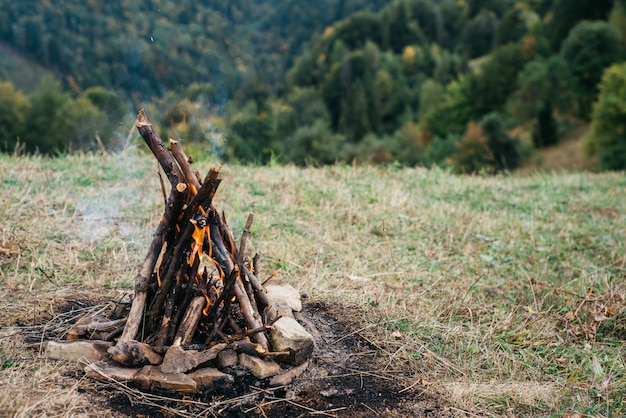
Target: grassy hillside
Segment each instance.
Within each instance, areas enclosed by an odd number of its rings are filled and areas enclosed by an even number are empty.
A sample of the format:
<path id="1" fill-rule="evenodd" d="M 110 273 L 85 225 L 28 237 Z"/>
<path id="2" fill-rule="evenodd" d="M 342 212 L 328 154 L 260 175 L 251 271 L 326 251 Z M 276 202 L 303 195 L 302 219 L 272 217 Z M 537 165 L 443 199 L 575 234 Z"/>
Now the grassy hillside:
<path id="1" fill-rule="evenodd" d="M 356 304 L 370 318 L 362 326 L 374 330 L 383 351 L 389 338 L 400 339 L 402 348 L 389 355 L 409 358 L 430 391 L 445 395 L 455 416 L 476 416 L 464 412 L 533 417 L 579 413 L 585 416 L 622 416 L 626 391 L 626 305 L 625 264 L 626 178 L 621 174 L 575 174 L 481 177 L 459 177 L 440 170 L 332 166 L 321 168 L 227 166 L 215 205 L 226 212 L 233 230 L 238 236 L 249 211 L 256 213 L 249 248 L 262 254 L 261 272 L 282 269 L 280 276 L 314 299 L 343 304 Z M 129 289 L 163 208 L 155 162 L 130 150 L 119 156 L 77 155 L 54 159 L 0 156 L 0 291 L 2 301 L 0 348 L 0 409 L 19 416 L 106 414 L 105 407 L 89 405 L 89 384 L 68 366 L 40 359 L 25 347 L 22 335 L 28 327 L 49 317 L 63 300 L 104 300 Z M 208 166 L 195 167 L 204 173 Z"/>
<path id="2" fill-rule="evenodd" d="M 54 77 L 54 73 L 32 61 L 21 56 L 12 51 L 0 42 L 0 80 L 10 80 L 16 88 L 22 91 L 26 94 L 32 93 L 39 86 L 41 79 L 47 76 Z"/>

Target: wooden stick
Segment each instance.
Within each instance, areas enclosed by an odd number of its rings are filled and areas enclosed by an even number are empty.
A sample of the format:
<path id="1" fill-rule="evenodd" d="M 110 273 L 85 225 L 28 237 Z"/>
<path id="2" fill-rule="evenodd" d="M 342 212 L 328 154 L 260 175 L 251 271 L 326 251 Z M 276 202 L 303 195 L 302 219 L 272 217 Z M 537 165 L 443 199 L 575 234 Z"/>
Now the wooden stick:
<path id="1" fill-rule="evenodd" d="M 243 262 L 243 258 L 245 254 L 245 250 L 247 238 L 249 234 L 250 230 L 254 217 L 253 213 L 249 213 L 248 216 L 247 221 L 243 230 L 240 242 L 239 251 L 237 252 L 237 256 L 236 260 L 237 264 L 241 264 Z"/>
<path id="2" fill-rule="evenodd" d="M 258 305 L 259 312 L 263 310 L 266 306 L 270 304 L 267 296 L 267 291 L 262 285 L 256 275 L 251 272 L 245 265 L 243 270 L 246 277 L 250 284 L 251 284 L 254 291 L 255 299 Z"/>
<path id="3" fill-rule="evenodd" d="M 238 273 L 237 269 L 233 269 L 225 280 L 223 289 L 221 295 L 215 304 L 211 308 L 209 315 L 209 318 L 213 318 L 217 316 L 213 323 L 213 328 L 210 334 L 206 339 L 205 344 L 209 344 L 212 342 L 216 335 L 220 335 L 226 320 L 232 299 L 233 288 L 235 284 Z M 221 311 L 217 315 L 217 311 L 220 307 L 221 304 Z"/>
<path id="4" fill-rule="evenodd" d="M 186 272 L 185 264 L 181 267 L 176 275 L 176 282 L 174 286 L 167 297 L 163 311 L 163 316 L 155 344 L 157 346 L 161 346 L 168 345 L 167 337 L 168 337 L 169 326 L 173 312 L 182 289 L 182 279 Z"/>
<path id="5" fill-rule="evenodd" d="M 136 338 L 143 316 L 147 300 L 147 294 L 150 278 L 159 255 L 161 251 L 164 236 L 167 231 L 167 222 L 163 218 L 154 236 L 146 257 L 135 279 L 135 287 L 133 300 L 125 328 L 117 344 L 133 340 Z"/>
<path id="6" fill-rule="evenodd" d="M 191 167 L 191 163 L 189 158 L 184 152 L 182 148 L 182 144 L 180 142 L 173 139 L 169 139 L 170 147 L 172 153 L 183 173 L 187 182 L 195 188 L 193 194 L 197 193 L 201 186 L 198 180 L 197 176 L 197 172 Z"/>
<path id="7" fill-rule="evenodd" d="M 262 320 L 259 314 L 254 309 L 246 292 L 239 271 L 234 285 L 233 290 L 235 296 L 241 312 L 247 324 L 250 329 L 256 329 L 263 326 Z M 211 224 L 211 236 L 213 243 L 213 251 L 217 261 L 221 264 L 224 263 L 225 271 L 228 274 L 234 270 L 236 265 L 230 252 L 226 248 L 222 238 L 222 233 L 219 229 L 220 226 L 226 228 L 225 223 L 216 223 L 220 220 L 214 218 Z M 270 346 L 264 333 L 257 333 L 251 337 L 266 350 Z"/>
<path id="8" fill-rule="evenodd" d="M 136 120 L 136 126 L 140 134 L 154 155 L 166 174 L 171 184 L 172 188 L 175 188 L 177 184 L 184 181 L 184 176 L 180 168 L 159 136 L 154 130 L 143 108 L 138 113 Z"/>
<path id="9" fill-rule="evenodd" d="M 259 277 L 259 263 L 260 255 L 257 253 L 254 254 L 252 261 L 252 271 L 255 276 L 255 277 Z"/>
<path id="10" fill-rule="evenodd" d="M 173 346 L 187 345 L 191 342 L 195 331 L 203 310 L 206 305 L 206 299 L 202 296 L 197 296 L 191 301 L 181 322 L 173 342 Z"/>
<path id="11" fill-rule="evenodd" d="M 180 183 L 181 173 L 179 168 L 166 149 L 162 141 L 153 129 L 143 109 L 137 114 L 136 127 L 144 140 L 159 162 L 171 183 L 172 187 L 163 218 L 160 222 L 138 274 L 135 278 L 135 293 L 124 331 L 117 344 L 135 339 L 142 321 L 147 299 L 147 292 L 153 271 L 165 240 L 165 236 L 171 227 L 170 219 L 178 218 L 178 212 L 182 207 L 184 194 L 179 191 L 176 186 Z"/>

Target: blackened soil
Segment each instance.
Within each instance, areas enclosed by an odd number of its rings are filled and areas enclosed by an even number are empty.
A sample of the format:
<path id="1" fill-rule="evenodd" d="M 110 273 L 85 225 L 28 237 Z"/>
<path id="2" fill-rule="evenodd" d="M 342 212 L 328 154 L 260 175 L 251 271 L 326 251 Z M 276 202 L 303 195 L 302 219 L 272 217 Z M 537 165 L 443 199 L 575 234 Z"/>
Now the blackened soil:
<path id="1" fill-rule="evenodd" d="M 94 395 L 100 402 L 106 399 L 107 407 L 114 411 L 116 416 L 182 416 L 261 417 L 282 418 L 324 416 L 351 417 L 451 417 L 455 414 L 445 406 L 445 402 L 426 392 L 425 388 L 419 384 L 420 378 L 407 362 L 397 359 L 391 359 L 386 351 L 367 341 L 359 332 L 364 326 L 358 319 L 355 309 L 322 303 L 308 303 L 303 310 L 303 314 L 317 329 L 317 342 L 314 357 L 307 370 L 289 385 L 277 388 L 268 387 L 267 382 L 254 379 L 248 375 L 237 378 L 234 387 L 217 389 L 191 397 L 182 398 L 174 393 L 161 392 L 147 401 L 119 391 L 115 386 L 99 387 L 99 393 Z"/>

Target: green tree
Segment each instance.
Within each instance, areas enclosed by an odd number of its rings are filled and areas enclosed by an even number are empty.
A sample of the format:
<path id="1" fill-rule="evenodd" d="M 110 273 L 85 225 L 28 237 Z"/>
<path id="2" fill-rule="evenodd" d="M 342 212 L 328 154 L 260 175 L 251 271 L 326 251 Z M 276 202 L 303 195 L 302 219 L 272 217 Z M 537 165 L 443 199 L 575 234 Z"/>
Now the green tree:
<path id="1" fill-rule="evenodd" d="M 27 151 L 32 152 L 38 151 L 45 154 L 50 154 L 62 151 L 67 151 L 70 145 L 71 139 L 67 136 L 68 115 L 63 114 L 63 111 L 70 108 L 72 101 L 70 94 L 62 90 L 59 82 L 50 77 L 46 77 L 42 81 L 39 87 L 29 98 L 32 105 L 30 116 L 27 123 L 27 130 L 24 135 L 24 141 Z"/>
<path id="2" fill-rule="evenodd" d="M 519 71 L 523 68 L 528 59 L 524 55 L 522 47 L 518 44 L 507 44 L 496 49 L 488 61 L 483 64 L 475 77 L 474 92 L 473 90 L 474 114 L 476 119 L 490 112 L 500 110 L 505 104 L 508 98 L 515 89 L 516 82 Z"/>
<path id="3" fill-rule="evenodd" d="M 425 123 L 428 126 L 434 137 L 438 137 L 444 139 L 452 134 L 461 135 L 464 131 L 468 122 L 476 117 L 476 109 L 474 100 L 476 89 L 476 82 L 475 78 L 466 74 L 460 76 L 459 80 L 453 81 L 447 85 L 444 97 L 441 103 L 425 114 L 420 121 Z"/>
<path id="4" fill-rule="evenodd" d="M 557 51 L 561 48 L 561 44 L 568 36 L 571 30 L 582 20 L 602 20 L 606 18 L 612 9 L 614 0 L 555 0 L 552 19 L 548 28 L 548 33 L 554 50 Z"/>
<path id="5" fill-rule="evenodd" d="M 229 117 L 230 134 L 230 139 L 227 143 L 227 156 L 235 161 L 259 163 L 268 163 L 274 154 L 279 154 L 281 150 L 279 149 L 274 141 L 274 122 L 271 110 L 268 106 L 264 105 L 260 108 L 254 100 L 250 100 L 243 108 L 235 110 L 233 114 Z"/>
<path id="6" fill-rule="evenodd" d="M 605 72 L 600 83 L 598 99 L 593 108 L 590 128 L 584 139 L 584 148 L 588 155 L 598 155 L 600 169 L 609 170 L 626 170 L 626 126 L 624 122 L 626 118 L 626 63 L 612 65 Z"/>
<path id="7" fill-rule="evenodd" d="M 554 56 L 547 59 L 539 58 L 527 63 L 520 73 L 517 80 L 517 89 L 509 99 L 507 106 L 510 114 L 519 122 L 523 123 L 530 120 L 535 120 L 535 127 L 533 138 L 535 145 L 540 148 L 555 144 L 557 140 L 556 124 L 553 117 L 553 110 L 566 111 L 573 107 L 574 97 L 572 90 L 572 77 L 565 62 L 559 56 Z"/>
<path id="8" fill-rule="evenodd" d="M 103 123 L 98 128 L 98 135 L 105 146 L 114 145 L 114 135 L 122 122 L 124 117 L 128 112 L 129 108 L 116 93 L 99 86 L 87 89 L 82 96 L 86 98 L 98 111 L 102 113 L 103 119 Z"/>
<path id="9" fill-rule="evenodd" d="M 296 87 L 285 97 L 283 102 L 277 102 L 279 109 L 275 113 L 277 121 L 277 138 L 285 138 L 291 135 L 300 127 L 312 125 L 320 120 L 325 122 L 328 126 L 330 119 L 330 115 L 318 91 L 312 88 L 300 88 Z"/>
<path id="10" fill-rule="evenodd" d="M 589 118 L 592 104 L 597 94 L 597 86 L 606 67 L 624 58 L 624 47 L 618 34 L 608 23 L 601 21 L 583 21 L 575 26 L 563 43 L 561 51 L 561 56 L 567 64 L 575 80 L 575 86 L 578 97 L 580 115 Z"/>
<path id="11" fill-rule="evenodd" d="M 0 83 L 0 151 L 13 151 L 25 132 L 27 121 L 30 111 L 31 105 L 29 101 L 23 93 L 15 88 L 9 81 Z"/>
<path id="12" fill-rule="evenodd" d="M 332 164 L 343 159 L 343 154 L 346 141 L 345 136 L 334 133 L 330 130 L 327 122 L 321 119 L 316 121 L 312 124 L 299 127 L 294 133 L 286 138 L 284 146 L 285 157 L 289 161 L 299 165 L 312 164 Z"/>
<path id="13" fill-rule="evenodd" d="M 499 23 L 496 15 L 491 11 L 483 10 L 466 23 L 461 36 L 461 40 L 466 52 L 470 58 L 475 58 L 487 54 L 495 46 L 496 32 Z"/>
<path id="14" fill-rule="evenodd" d="M 518 2 L 504 14 L 498 28 L 496 37 L 497 43 L 501 45 L 511 42 L 518 42 L 528 33 L 530 29 L 540 21 L 540 18 L 528 4 L 524 2 Z"/>
<path id="15" fill-rule="evenodd" d="M 469 7 L 465 1 L 451 0 L 443 0 L 439 7 L 439 11 L 442 29 L 443 33 L 437 39 L 438 43 L 448 48 L 453 49 L 459 41 L 464 26 L 466 22 L 469 11 Z"/>
<path id="16" fill-rule="evenodd" d="M 59 114 L 65 120 L 60 129 L 66 143 L 65 147 L 69 150 L 82 150 L 91 151 L 99 148 L 98 140 L 104 145 L 110 144 L 110 138 L 113 131 L 106 115 L 102 112 L 85 96 L 81 96 L 75 100 L 68 100 L 60 110 Z"/>
<path id="17" fill-rule="evenodd" d="M 521 161 L 521 154 L 519 146 L 519 141 L 515 138 L 510 137 L 505 128 L 501 115 L 497 113 L 491 113 L 481 118 L 480 125 L 487 138 L 487 144 L 491 158 L 493 159 L 492 164 L 495 171 L 512 170 L 518 167 Z"/>

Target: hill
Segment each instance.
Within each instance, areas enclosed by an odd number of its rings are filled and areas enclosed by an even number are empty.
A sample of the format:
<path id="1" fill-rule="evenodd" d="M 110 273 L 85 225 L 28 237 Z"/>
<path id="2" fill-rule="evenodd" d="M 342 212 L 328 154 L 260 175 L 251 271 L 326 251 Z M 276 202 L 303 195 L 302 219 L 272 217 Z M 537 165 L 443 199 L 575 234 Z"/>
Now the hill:
<path id="1" fill-rule="evenodd" d="M 207 1 L 182 2 L 145 0 L 100 4 L 75 0 L 35 2 L 26 7 L 25 3 L 2 0 L 0 4 L 2 25 L 0 38 L 6 46 L 34 62 L 52 69 L 64 77 L 71 77 L 74 85 L 82 90 L 96 85 L 146 97 L 159 97 L 170 91 L 178 91 L 193 83 L 211 83 L 218 91 L 218 99 L 229 99 L 248 72 L 257 75 L 274 86 L 281 82 L 285 70 L 313 35 L 328 25 L 358 10 L 369 9 L 376 10 L 384 3 L 380 0 L 325 0 L 312 7 L 294 0 L 280 5 L 267 0 Z"/>
<path id="2" fill-rule="evenodd" d="M 450 167 L 460 173 L 511 171 L 525 162 L 533 150 L 558 144 L 566 127 L 576 121 L 593 122 L 593 106 L 599 99 L 603 74 L 626 57 L 626 15 L 623 1 L 513 0 L 326 0 L 320 3 L 255 1 L 207 2 L 140 1 L 101 5 L 73 0 L 42 2 L 26 8 L 21 3 L 2 0 L 0 39 L 16 53 L 54 70 L 77 97 L 98 85 L 120 97 L 125 109 L 147 107 L 166 135 L 194 141 L 198 156 L 210 155 L 232 161 L 261 163 L 332 164 L 336 161 Z M 102 137 L 102 121 L 106 117 L 118 127 L 120 111 L 111 118 L 110 104 L 117 100 L 101 92 L 84 95 L 96 107 L 75 124 L 49 143 L 36 144 L 37 136 L 24 141 L 29 151 L 57 152 L 64 147 L 94 149 L 98 136 L 105 145 L 116 142 Z M 592 122 L 586 150 L 597 153 L 599 167 L 621 169 L 626 156 L 614 129 L 602 139 Z M 8 150 L 19 135 L 46 128 L 18 126 L 6 130 L 0 139 Z M 30 120 L 22 115 L 4 115 L 7 120 Z M 615 70 L 614 86 L 626 76 Z M 1 104 L 10 114 L 15 103 Z M 108 129 L 107 136 L 118 135 L 114 129 Z"/>
<path id="3" fill-rule="evenodd" d="M 525 176 L 456 176 L 440 169 L 331 166 L 320 168 L 228 166 L 215 203 L 229 214 L 231 229 L 238 236 L 244 227 L 247 212 L 254 211 L 256 219 L 247 242 L 251 253 L 261 253 L 260 272 L 280 271 L 279 276 L 315 300 L 346 307 L 363 321 L 345 333 L 363 335 L 370 350 L 382 350 L 391 362 L 408 361 L 417 372 L 417 388 L 432 397 L 438 393 L 455 414 L 529 417 L 568 414 L 587 416 L 622 416 L 626 391 L 625 347 L 626 333 L 626 286 L 623 281 L 626 234 L 622 226 L 626 220 L 626 180 L 622 174 L 537 174 Z M 0 408 L 10 415 L 56 415 L 58 411 L 104 415 L 111 407 L 103 397 L 93 404 L 94 386 L 62 364 L 52 363 L 25 349 L 24 336 L 48 321 L 63 301 L 79 301 L 82 310 L 95 300 L 118 300 L 120 291 L 129 290 L 162 210 L 161 192 L 153 161 L 130 150 L 119 155 L 72 155 L 56 158 L 0 156 L 0 211 L 6 215 L 0 220 L 0 295 L 4 299 L 0 351 L 2 360 Z M 150 401 L 184 414 L 189 403 L 165 403 L 153 397 Z M 117 386 L 99 389 L 128 406 L 128 400 L 115 398 Z M 141 405 L 135 391 L 125 394 Z"/>
<path id="4" fill-rule="evenodd" d="M 15 87 L 27 94 L 33 93 L 39 85 L 41 80 L 46 77 L 55 77 L 54 73 L 29 59 L 16 53 L 4 45 L 0 43 L 0 80 L 10 80 Z"/>

